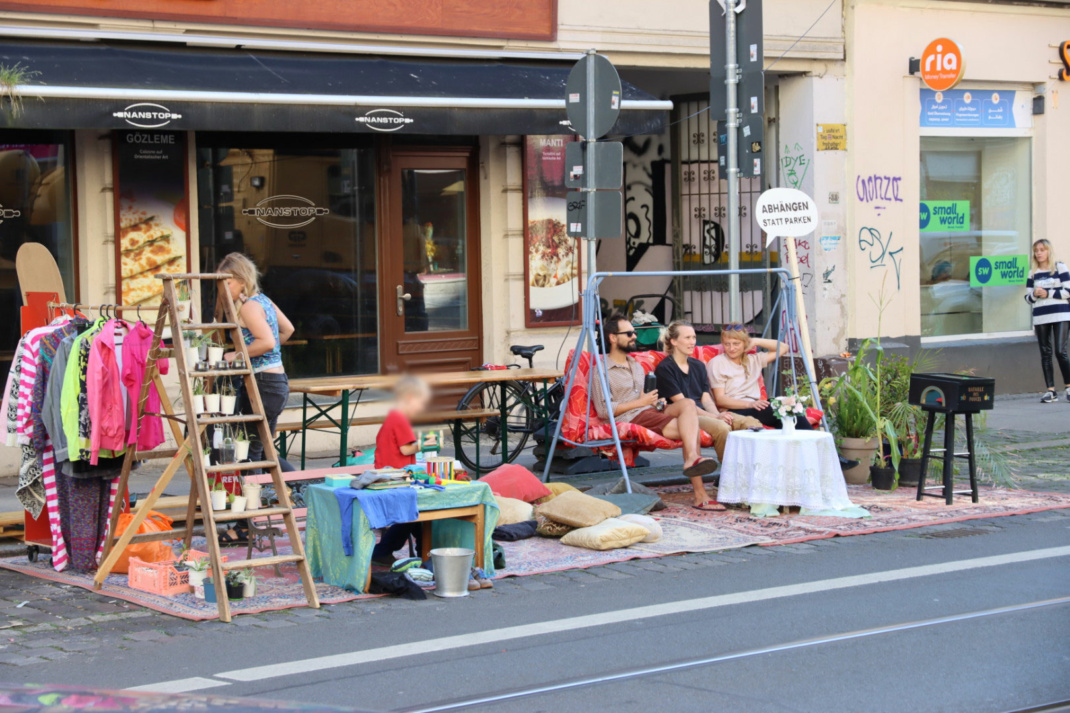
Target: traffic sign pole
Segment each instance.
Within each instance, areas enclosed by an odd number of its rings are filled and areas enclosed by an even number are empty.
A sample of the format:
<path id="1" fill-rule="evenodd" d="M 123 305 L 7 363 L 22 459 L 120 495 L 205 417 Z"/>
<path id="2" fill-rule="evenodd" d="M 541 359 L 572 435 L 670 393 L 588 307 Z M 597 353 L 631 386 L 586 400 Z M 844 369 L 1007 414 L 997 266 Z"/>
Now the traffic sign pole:
<path id="1" fill-rule="evenodd" d="M 726 114 L 726 171 L 728 194 L 728 241 L 729 271 L 739 271 L 739 254 L 741 245 L 739 164 L 738 149 L 738 138 L 740 119 L 738 104 L 739 67 L 737 59 L 737 23 L 736 10 L 737 0 L 725 0 L 725 6 L 727 91 Z M 739 274 L 730 272 L 728 284 L 729 296 L 729 317 L 733 323 L 742 323 L 742 315 Z"/>
<path id="2" fill-rule="evenodd" d="M 596 99 L 594 90 L 595 82 L 595 65 L 593 56 L 596 52 L 592 49 L 587 51 L 588 61 L 586 67 L 586 76 L 589 93 L 586 104 L 587 126 L 595 127 L 595 105 Z M 587 255 L 588 275 L 596 273 L 596 256 L 597 250 L 596 233 L 596 212 L 590 204 L 587 217 L 590 238 L 587 242 Z M 586 193 L 588 198 L 597 185 L 596 178 L 596 161 L 587 161 L 585 168 L 585 186 L 582 190 Z M 589 146 L 598 138 L 588 135 L 583 137 Z"/>

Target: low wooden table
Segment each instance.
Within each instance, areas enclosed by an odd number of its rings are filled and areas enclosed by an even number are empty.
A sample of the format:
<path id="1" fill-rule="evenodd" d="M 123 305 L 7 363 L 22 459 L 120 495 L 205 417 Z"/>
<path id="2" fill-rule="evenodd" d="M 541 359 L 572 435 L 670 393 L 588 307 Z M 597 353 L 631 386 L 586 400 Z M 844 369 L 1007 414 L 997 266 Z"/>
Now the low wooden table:
<path id="1" fill-rule="evenodd" d="M 291 380 L 289 386 L 291 393 L 302 393 L 301 438 L 301 469 L 305 467 L 307 432 L 312 425 L 325 420 L 339 430 L 340 438 L 338 463 L 344 467 L 348 455 L 350 426 L 354 425 L 352 415 L 367 390 L 391 390 L 400 377 L 396 375 L 367 375 L 362 376 L 305 378 Z M 475 370 L 459 372 L 435 372 L 418 375 L 432 387 L 469 386 L 481 383 L 497 383 L 503 385 L 500 407 L 502 422 L 507 420 L 505 385 L 509 381 L 549 382 L 559 379 L 564 373 L 556 369 L 522 368 L 521 369 Z M 322 406 L 312 401 L 312 396 L 335 397 L 335 401 Z M 505 434 L 503 434 L 503 449 L 508 447 Z"/>

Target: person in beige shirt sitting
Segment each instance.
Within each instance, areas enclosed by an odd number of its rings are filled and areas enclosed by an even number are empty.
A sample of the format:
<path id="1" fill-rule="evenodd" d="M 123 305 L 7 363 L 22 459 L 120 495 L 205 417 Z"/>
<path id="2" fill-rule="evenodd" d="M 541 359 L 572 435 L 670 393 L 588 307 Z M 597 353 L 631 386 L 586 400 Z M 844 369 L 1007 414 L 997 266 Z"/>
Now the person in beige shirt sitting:
<path id="1" fill-rule="evenodd" d="M 705 490 L 702 477 L 716 471 L 717 463 L 711 459 L 702 457 L 700 449 L 701 437 L 698 410 L 692 400 L 684 399 L 670 404 L 660 397 L 657 390 L 644 392 L 645 371 L 629 353 L 636 350 L 637 336 L 633 326 L 620 312 L 615 312 L 603 321 L 603 343 L 606 349 L 605 362 L 615 421 L 634 423 L 683 444 L 684 475 L 690 478 L 695 492 L 694 501 L 696 507 L 712 502 Z M 600 418 L 607 421 L 609 416 L 599 377 L 594 375 L 591 391 L 591 399 Z"/>

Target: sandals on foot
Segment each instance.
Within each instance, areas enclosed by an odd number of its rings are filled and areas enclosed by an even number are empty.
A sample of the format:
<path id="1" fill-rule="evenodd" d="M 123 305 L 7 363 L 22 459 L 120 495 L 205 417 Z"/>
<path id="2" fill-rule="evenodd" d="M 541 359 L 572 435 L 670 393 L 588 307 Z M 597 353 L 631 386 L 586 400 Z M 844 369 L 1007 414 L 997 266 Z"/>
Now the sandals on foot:
<path id="1" fill-rule="evenodd" d="M 710 512 L 726 511 L 728 509 L 722 504 L 712 500 L 707 500 L 700 504 L 691 506 L 693 509 Z"/>
<path id="2" fill-rule="evenodd" d="M 684 468 L 683 473 L 685 476 L 690 478 L 708 475 L 714 472 L 717 468 L 717 462 L 710 458 L 701 458 L 689 467 Z"/>
<path id="3" fill-rule="evenodd" d="M 219 544 L 223 546 L 232 547 L 243 546 L 248 544 L 249 536 L 248 528 L 243 524 L 235 524 L 218 537 Z"/>

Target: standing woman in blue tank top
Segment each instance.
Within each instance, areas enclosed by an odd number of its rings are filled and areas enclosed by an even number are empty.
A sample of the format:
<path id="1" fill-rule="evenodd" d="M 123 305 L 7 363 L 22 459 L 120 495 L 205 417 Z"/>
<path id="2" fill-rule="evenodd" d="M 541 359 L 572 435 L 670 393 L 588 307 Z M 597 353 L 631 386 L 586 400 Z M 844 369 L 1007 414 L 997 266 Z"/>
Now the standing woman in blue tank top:
<path id="1" fill-rule="evenodd" d="M 248 257 L 240 253 L 229 253 L 219 264 L 216 272 L 234 276 L 225 281 L 226 288 L 238 311 L 240 325 L 272 437 L 279 417 L 287 403 L 289 395 L 288 379 L 281 358 L 281 347 L 294 333 L 293 325 L 283 312 L 268 298 L 260 292 L 258 268 Z M 250 434 L 249 457 L 251 461 L 263 460 L 264 447 L 254 429 Z M 239 400 L 239 412 L 246 414 L 253 413 L 247 391 L 242 388 Z M 233 361 L 238 353 L 232 351 L 225 354 L 226 361 Z M 283 460 L 279 462 L 283 470 L 294 470 Z"/>

